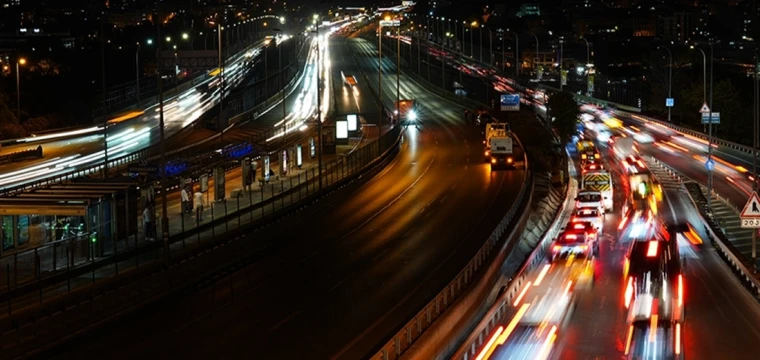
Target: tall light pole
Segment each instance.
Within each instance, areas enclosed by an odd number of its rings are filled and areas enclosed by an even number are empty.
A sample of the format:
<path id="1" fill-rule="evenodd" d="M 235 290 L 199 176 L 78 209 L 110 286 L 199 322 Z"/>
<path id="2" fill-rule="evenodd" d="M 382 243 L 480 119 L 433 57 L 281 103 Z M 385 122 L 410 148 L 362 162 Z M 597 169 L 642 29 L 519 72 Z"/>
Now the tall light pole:
<path id="1" fill-rule="evenodd" d="M 709 102 L 710 112 L 708 118 L 709 123 L 708 126 L 708 159 L 712 160 L 713 149 L 712 146 L 712 133 L 713 123 L 712 119 L 713 103 L 713 87 L 714 71 L 713 73 L 714 54 L 713 52 L 714 46 L 712 38 L 710 41 L 710 83 Z M 713 171 L 708 171 L 708 194 L 712 194 L 713 182 Z M 712 212 L 711 203 L 711 197 L 708 197 L 708 207 Z"/>
<path id="2" fill-rule="evenodd" d="M 104 26 L 106 13 L 105 10 L 101 12 L 100 27 L 101 53 L 101 80 L 102 100 L 103 112 L 102 117 L 103 125 L 103 135 L 104 157 L 103 178 L 108 179 L 108 146 L 107 142 L 108 134 L 108 118 L 106 115 L 106 81 L 105 58 L 105 41 Z"/>
<path id="3" fill-rule="evenodd" d="M 140 78 L 139 57 L 140 43 L 139 41 L 135 43 L 137 45 L 135 53 L 135 63 L 136 69 L 135 67 L 136 75 L 136 102 L 137 102 L 136 106 L 139 110 L 140 98 L 140 91 L 139 76 Z"/>
<path id="4" fill-rule="evenodd" d="M 156 55 L 158 67 L 157 86 L 159 105 L 160 157 L 160 185 L 162 201 L 162 215 L 161 219 L 162 229 L 162 237 L 164 252 L 164 260 L 168 265 L 170 252 L 169 241 L 169 226 L 167 197 L 166 176 L 166 151 L 164 121 L 163 97 L 162 78 L 160 70 L 161 58 L 161 45 L 160 41 L 161 37 L 161 21 L 156 21 L 157 40 Z M 159 13 L 155 18 L 160 19 Z"/>
<path id="5" fill-rule="evenodd" d="M 479 57 L 481 64 L 483 61 L 482 55 L 483 51 L 483 48 L 482 43 L 483 39 L 482 32 L 483 25 L 481 24 L 479 28 L 479 53 L 480 53 Z"/>
<path id="6" fill-rule="evenodd" d="M 316 8 L 317 14 L 314 14 L 314 25 L 316 30 L 317 54 L 317 112 L 318 116 L 317 121 L 317 126 L 319 142 L 318 163 L 318 179 L 319 189 L 322 190 L 322 154 L 323 150 L 322 127 L 321 94 L 321 84 L 320 80 L 321 74 L 321 53 L 319 30 L 319 24 L 317 24 L 318 17 L 318 2 Z"/>
<path id="7" fill-rule="evenodd" d="M 470 56 L 472 58 L 474 58 L 474 45 L 473 36 L 474 30 L 472 30 L 476 27 L 478 27 L 478 23 L 477 21 L 473 21 L 470 25 L 470 35 L 471 40 L 470 44 L 471 49 Z"/>
<path id="8" fill-rule="evenodd" d="M 222 30 L 224 30 L 220 22 L 217 26 L 218 38 L 218 66 L 220 70 L 219 74 L 220 78 L 220 88 L 219 119 L 218 123 L 221 128 L 220 142 L 224 143 L 223 142 L 224 131 L 225 125 L 221 122 L 224 121 L 224 108 L 225 76 L 223 52 Z"/>
<path id="9" fill-rule="evenodd" d="M 277 42 L 277 38 L 275 38 L 275 44 L 278 48 L 278 65 L 279 71 L 278 82 L 282 97 L 283 119 L 287 116 L 286 107 L 285 94 L 282 82 L 283 82 L 282 73 L 283 71 L 281 62 L 282 60 L 281 54 L 282 50 L 282 40 L 279 45 Z M 282 30 L 276 28 L 272 30 L 282 39 Z M 284 123 L 284 126 L 287 126 L 287 123 Z M 281 18 L 281 21 L 285 19 Z"/>
<path id="10" fill-rule="evenodd" d="M 492 33 L 490 29 L 491 28 L 485 28 L 488 30 L 489 36 L 489 52 L 490 50 L 489 57 L 489 65 L 493 65 L 493 48 Z M 484 25 L 481 25 L 481 29 L 484 28 Z M 481 57 L 481 61 L 482 63 L 482 59 Z M 481 51 L 482 53 L 482 48 Z"/>
<path id="11" fill-rule="evenodd" d="M 580 38 L 586 43 L 586 49 L 587 61 L 584 67 L 586 70 L 586 92 L 587 96 L 590 96 L 589 91 L 589 85 L 590 70 L 589 66 L 590 62 L 590 45 L 588 41 L 585 37 L 581 36 Z"/>
<path id="12" fill-rule="evenodd" d="M 26 59 L 24 58 L 19 58 L 16 63 L 16 74 L 17 96 L 17 114 L 18 120 L 20 123 L 21 119 L 20 100 L 20 69 L 19 65 L 25 65 L 26 63 Z"/>
<path id="13" fill-rule="evenodd" d="M 707 60 L 706 53 L 702 49 L 697 47 L 692 46 L 689 48 L 699 50 L 703 56 L 703 103 L 707 105 Z M 712 160 L 712 107 L 708 116 L 708 126 L 709 130 L 708 135 L 708 162 Z M 712 171 L 707 167 L 708 177 L 708 187 L 707 202 L 708 208 L 711 212 L 711 208 L 712 180 Z"/>
<path id="14" fill-rule="evenodd" d="M 539 77 L 538 57 L 539 55 L 539 40 L 537 36 L 538 35 L 533 34 L 531 35 L 535 38 L 536 44 L 536 52 L 534 58 L 534 65 L 536 73 L 536 80 L 538 83 Z"/>
<path id="15" fill-rule="evenodd" d="M 668 98 L 672 98 L 672 77 L 673 61 L 673 57 L 672 52 L 669 48 L 665 46 L 660 46 L 668 52 L 669 56 L 669 77 L 668 94 Z M 668 119 L 667 117 L 668 122 L 671 122 L 671 107 L 667 105 L 668 115 Z"/>
<path id="16" fill-rule="evenodd" d="M 516 47 L 514 55 L 515 69 L 515 79 L 516 81 L 519 75 L 519 70 L 520 66 L 518 64 L 522 63 L 521 62 L 519 56 L 519 36 L 517 32 L 507 29 L 507 31 L 513 33 L 515 38 L 515 45 Z"/>
<path id="17" fill-rule="evenodd" d="M 383 36 L 382 27 L 382 22 L 380 22 L 378 28 L 378 88 L 378 92 L 381 103 L 382 103 L 382 95 L 383 91 L 382 86 L 382 40 Z M 379 134 L 382 135 L 382 120 L 385 114 L 384 114 L 382 106 L 380 106 L 380 114 L 378 126 Z M 384 19 L 386 21 L 390 21 L 390 16 L 385 16 Z"/>
<path id="18" fill-rule="evenodd" d="M 397 70 L 396 73 L 397 77 L 396 86 L 397 84 L 396 98 L 395 111 L 396 125 L 400 122 L 399 104 L 400 100 L 400 23 L 399 26 L 396 26 L 397 32 L 397 49 L 396 53 L 397 57 L 397 62 L 396 66 Z"/>
<path id="19" fill-rule="evenodd" d="M 758 98 L 760 95 L 760 89 L 758 86 L 758 71 L 760 71 L 760 58 L 758 58 L 758 53 L 756 48 L 754 55 L 755 65 L 754 71 L 755 71 L 753 82 L 754 93 L 753 100 L 753 163 L 753 192 L 757 192 L 758 184 L 757 174 L 759 137 L 758 131 L 760 130 L 760 102 Z M 753 266 L 756 270 L 758 266 L 757 259 L 757 231 L 752 231 L 752 252 L 751 254 Z"/>
<path id="20" fill-rule="evenodd" d="M 559 64 L 560 85 L 560 90 L 562 91 L 564 87 L 564 83 L 562 75 L 563 67 L 562 68 L 563 58 L 563 51 L 564 39 L 561 35 L 559 41 L 560 44 L 559 59 L 558 65 Z"/>

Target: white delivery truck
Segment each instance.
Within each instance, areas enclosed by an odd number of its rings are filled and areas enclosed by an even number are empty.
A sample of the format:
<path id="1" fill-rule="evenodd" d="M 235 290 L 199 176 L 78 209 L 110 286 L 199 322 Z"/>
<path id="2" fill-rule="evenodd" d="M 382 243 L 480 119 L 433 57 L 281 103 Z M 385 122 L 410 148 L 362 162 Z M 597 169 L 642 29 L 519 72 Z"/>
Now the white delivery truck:
<path id="1" fill-rule="evenodd" d="M 490 158 L 489 160 L 492 170 L 500 168 L 515 168 L 514 147 L 514 142 L 511 131 L 508 131 L 507 124 L 500 123 L 488 124 L 486 143 L 487 148 L 486 153 Z"/>
<path id="2" fill-rule="evenodd" d="M 603 201 L 603 206 L 606 213 L 613 209 L 613 187 L 612 178 L 609 172 L 605 170 L 596 170 L 584 173 L 582 177 L 581 188 L 584 191 L 588 190 L 591 191 L 597 191 L 601 194 Z"/>

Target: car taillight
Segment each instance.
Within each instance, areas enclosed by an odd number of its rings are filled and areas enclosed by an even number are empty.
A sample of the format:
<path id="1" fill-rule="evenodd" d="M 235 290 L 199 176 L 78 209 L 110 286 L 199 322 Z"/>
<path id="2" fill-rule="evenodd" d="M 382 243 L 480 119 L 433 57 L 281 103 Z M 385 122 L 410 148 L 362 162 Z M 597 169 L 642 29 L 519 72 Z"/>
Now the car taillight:
<path id="1" fill-rule="evenodd" d="M 496 159 L 491 159 L 491 163 L 494 164 L 497 162 Z"/>

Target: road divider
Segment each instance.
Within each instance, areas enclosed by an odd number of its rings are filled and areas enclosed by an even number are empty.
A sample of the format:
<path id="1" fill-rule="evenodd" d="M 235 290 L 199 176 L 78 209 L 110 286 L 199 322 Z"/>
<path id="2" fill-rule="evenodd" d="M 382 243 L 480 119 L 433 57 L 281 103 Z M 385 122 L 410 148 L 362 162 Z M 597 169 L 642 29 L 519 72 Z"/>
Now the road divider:
<path id="1" fill-rule="evenodd" d="M 33 159 L 38 159 L 43 158 L 43 150 L 42 146 L 38 146 L 38 147 L 26 150 L 14 152 L 9 154 L 0 156 L 0 164 L 23 161 Z"/>

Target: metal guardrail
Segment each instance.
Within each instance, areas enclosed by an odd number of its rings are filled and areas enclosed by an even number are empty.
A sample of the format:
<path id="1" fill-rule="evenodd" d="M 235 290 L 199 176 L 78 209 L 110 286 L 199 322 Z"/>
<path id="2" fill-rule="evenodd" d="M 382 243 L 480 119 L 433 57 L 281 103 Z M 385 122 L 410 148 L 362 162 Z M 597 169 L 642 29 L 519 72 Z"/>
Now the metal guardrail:
<path id="1" fill-rule="evenodd" d="M 513 277 L 506 289 L 484 317 L 459 348 L 452 359 L 458 359 L 468 360 L 473 357 L 508 314 L 510 305 L 519 294 L 520 290 L 526 282 L 526 277 L 534 270 L 544 263 L 543 261 L 547 250 L 550 246 L 553 238 L 557 236 L 561 228 L 560 224 L 564 224 L 567 216 L 563 209 L 567 206 L 567 202 L 572 199 L 572 195 L 577 189 L 577 181 L 573 178 L 567 187 L 564 199 L 548 230 L 544 233 L 542 239 L 524 262 L 522 266 Z"/>

